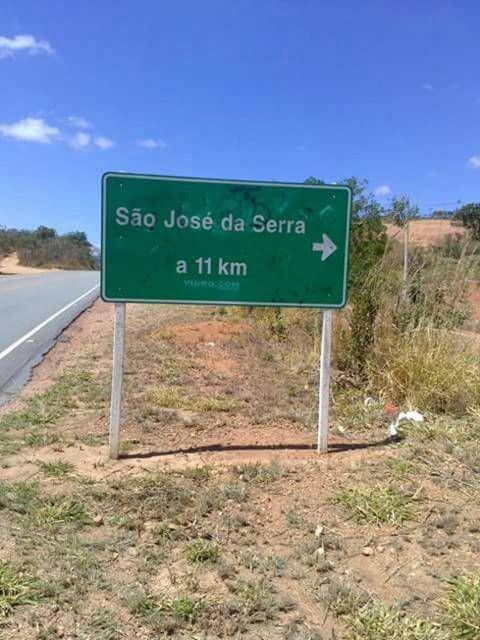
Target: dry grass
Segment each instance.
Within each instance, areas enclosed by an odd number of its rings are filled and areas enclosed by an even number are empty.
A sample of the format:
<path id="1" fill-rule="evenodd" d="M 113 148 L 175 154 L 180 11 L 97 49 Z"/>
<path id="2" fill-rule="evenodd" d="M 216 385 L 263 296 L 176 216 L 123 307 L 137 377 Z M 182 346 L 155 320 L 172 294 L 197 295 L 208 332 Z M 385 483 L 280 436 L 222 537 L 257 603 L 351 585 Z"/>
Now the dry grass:
<path id="1" fill-rule="evenodd" d="M 372 378 L 374 387 L 386 398 L 404 406 L 437 413 L 449 413 L 455 415 L 464 415 L 469 408 L 480 405 L 480 349 L 475 345 L 460 338 L 451 331 L 441 330 L 422 325 L 404 334 L 391 332 L 384 334 L 377 344 L 375 358 L 375 368 Z"/>
<path id="2" fill-rule="evenodd" d="M 150 399 L 153 404 L 165 408 L 189 410 L 201 412 L 229 412 L 238 407 L 239 403 L 235 399 L 216 396 L 195 395 L 188 391 L 185 387 L 167 386 L 163 386 L 155 389 L 150 393 Z"/>

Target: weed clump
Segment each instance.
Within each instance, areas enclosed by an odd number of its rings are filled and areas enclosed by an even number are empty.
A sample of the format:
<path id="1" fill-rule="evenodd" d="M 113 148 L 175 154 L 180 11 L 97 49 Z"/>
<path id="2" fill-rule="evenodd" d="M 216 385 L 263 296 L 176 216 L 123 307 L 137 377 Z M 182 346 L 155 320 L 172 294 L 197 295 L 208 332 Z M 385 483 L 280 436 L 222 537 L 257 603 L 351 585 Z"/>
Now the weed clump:
<path id="1" fill-rule="evenodd" d="M 70 474 L 74 470 L 74 466 L 71 463 L 60 460 L 56 460 L 58 461 L 46 462 L 41 461 L 37 463 L 40 470 L 46 476 L 58 478 L 63 477 Z"/>
<path id="2" fill-rule="evenodd" d="M 30 524 L 31 527 L 51 528 L 57 528 L 66 526 L 71 524 L 80 527 L 90 523 L 91 519 L 87 512 L 83 502 L 60 497 L 50 499 L 44 503 L 38 503 L 34 505 L 29 514 Z"/>
<path id="3" fill-rule="evenodd" d="M 220 556 L 220 551 L 217 544 L 202 540 L 198 540 L 190 543 L 186 546 L 184 553 L 187 560 L 192 563 L 201 564 L 209 562 L 214 563 L 218 561 Z"/>
<path id="4" fill-rule="evenodd" d="M 451 582 L 448 589 L 447 596 L 443 603 L 448 619 L 448 626 L 450 630 L 449 638 L 452 640 L 474 640 L 480 637 L 480 573 L 469 574 L 458 577 Z"/>
<path id="5" fill-rule="evenodd" d="M 393 524 L 397 525 L 415 518 L 417 511 L 416 499 L 411 495 L 389 486 L 380 486 L 370 487 L 357 487 L 344 489 L 337 494 L 335 501 L 343 507 L 350 517 L 354 518 L 356 521 L 379 525 L 384 524 Z"/>
<path id="6" fill-rule="evenodd" d="M 40 597 L 40 593 L 34 579 L 15 570 L 11 565 L 6 562 L 0 561 L 0 621 L 8 616 L 12 611 L 15 606 L 28 604 L 31 605 L 38 603 Z"/>
<path id="7" fill-rule="evenodd" d="M 156 598 L 153 595 L 135 591 L 127 597 L 127 604 L 131 612 L 151 627 L 155 632 L 170 635 L 177 631 L 190 627 L 197 622 L 201 614 L 206 608 L 206 601 L 199 599 L 194 599 L 187 596 L 178 596 L 174 598 Z"/>
<path id="8" fill-rule="evenodd" d="M 345 621 L 349 629 L 348 638 L 352 640 L 447 640 L 447 636 L 439 625 L 415 616 L 406 615 L 402 612 L 379 601 L 373 600 L 357 608 L 346 616 Z"/>

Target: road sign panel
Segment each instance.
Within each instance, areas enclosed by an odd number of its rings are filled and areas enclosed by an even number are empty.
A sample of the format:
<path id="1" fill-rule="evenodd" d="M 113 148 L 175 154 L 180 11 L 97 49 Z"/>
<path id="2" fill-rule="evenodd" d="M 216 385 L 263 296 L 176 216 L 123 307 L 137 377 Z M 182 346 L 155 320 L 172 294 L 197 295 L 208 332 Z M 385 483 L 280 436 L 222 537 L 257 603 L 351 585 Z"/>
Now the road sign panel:
<path id="1" fill-rule="evenodd" d="M 316 185 L 214 180 L 112 173 L 103 175 L 102 194 L 102 299 L 112 302 L 148 302 L 322 307 L 327 308 L 341 307 L 346 303 L 351 190 L 343 185 Z"/>

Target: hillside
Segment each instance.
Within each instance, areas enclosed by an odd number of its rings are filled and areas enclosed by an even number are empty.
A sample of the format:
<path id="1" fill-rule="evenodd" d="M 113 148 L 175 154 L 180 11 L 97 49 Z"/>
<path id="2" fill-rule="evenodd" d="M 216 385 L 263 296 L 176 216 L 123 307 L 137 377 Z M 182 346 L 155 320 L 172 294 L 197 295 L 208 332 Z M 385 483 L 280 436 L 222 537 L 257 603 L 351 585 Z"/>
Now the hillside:
<path id="1" fill-rule="evenodd" d="M 465 228 L 457 222 L 452 222 L 451 220 L 439 219 L 427 219 L 423 220 L 412 220 L 410 223 L 410 242 L 414 245 L 423 247 L 427 247 L 440 244 L 449 235 L 453 237 L 458 235 L 464 237 L 466 232 Z M 390 238 L 402 239 L 402 230 L 394 224 L 388 223 L 386 225 L 388 234 Z"/>
<path id="2" fill-rule="evenodd" d="M 92 253 L 92 246 L 84 232 L 77 231 L 59 235 L 56 230 L 41 225 L 35 231 L 0 228 L 0 259 L 7 259 L 7 268 L 0 269 L 0 273 L 19 273 L 18 268 L 12 272 L 12 266 L 36 268 L 79 270 L 95 270 L 98 263 Z"/>

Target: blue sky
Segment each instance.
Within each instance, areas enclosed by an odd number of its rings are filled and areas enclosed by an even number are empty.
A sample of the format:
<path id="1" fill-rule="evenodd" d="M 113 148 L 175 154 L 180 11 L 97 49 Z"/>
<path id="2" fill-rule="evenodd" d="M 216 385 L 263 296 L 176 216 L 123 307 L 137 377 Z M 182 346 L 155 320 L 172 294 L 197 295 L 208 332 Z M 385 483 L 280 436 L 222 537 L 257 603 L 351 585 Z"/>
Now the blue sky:
<path id="1" fill-rule="evenodd" d="M 408 194 L 425 214 L 433 208 L 453 208 L 453 202 L 480 201 L 480 47 L 478 43 L 479 0 L 366 1 L 274 0 L 213 0 L 168 2 L 160 0 L 81 0 L 2 0 L 0 16 L 0 225 L 31 228 L 45 223 L 62 231 L 85 229 L 93 243 L 99 243 L 100 176 L 107 170 L 207 177 L 291 181 L 301 181 L 311 175 L 333 182 L 352 175 L 368 179 L 386 206 L 391 195 Z"/>

